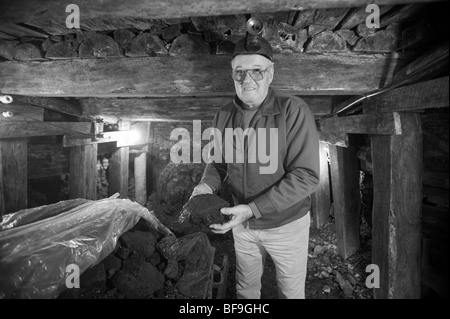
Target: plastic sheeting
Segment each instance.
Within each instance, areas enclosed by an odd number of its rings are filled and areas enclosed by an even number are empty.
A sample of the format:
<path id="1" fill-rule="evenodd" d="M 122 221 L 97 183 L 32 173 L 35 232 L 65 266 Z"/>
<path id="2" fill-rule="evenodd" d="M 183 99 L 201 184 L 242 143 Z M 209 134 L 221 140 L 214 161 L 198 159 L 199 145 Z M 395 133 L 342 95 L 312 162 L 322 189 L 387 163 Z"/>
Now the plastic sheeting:
<path id="1" fill-rule="evenodd" d="M 184 261 L 184 271 L 176 286 L 180 293 L 188 298 L 199 299 L 206 299 L 211 292 L 212 279 L 210 277 L 213 269 L 215 248 L 211 244 L 206 234 L 202 232 L 189 234 L 177 239 L 170 237 L 165 237 L 157 244 L 158 250 L 166 260 L 176 260 L 177 262 Z"/>
<path id="2" fill-rule="evenodd" d="M 78 266 L 81 274 L 87 269 L 97 264 L 113 251 L 120 236 L 134 226 L 140 218 L 144 218 L 156 230 L 166 235 L 172 236 L 171 231 L 161 224 L 153 213 L 139 204 L 126 199 L 106 199 L 95 201 L 76 199 L 31 209 L 22 210 L 5 216 L 0 226 L 0 283 L 0 298 L 56 298 L 66 287 L 66 277 L 73 264 Z"/>

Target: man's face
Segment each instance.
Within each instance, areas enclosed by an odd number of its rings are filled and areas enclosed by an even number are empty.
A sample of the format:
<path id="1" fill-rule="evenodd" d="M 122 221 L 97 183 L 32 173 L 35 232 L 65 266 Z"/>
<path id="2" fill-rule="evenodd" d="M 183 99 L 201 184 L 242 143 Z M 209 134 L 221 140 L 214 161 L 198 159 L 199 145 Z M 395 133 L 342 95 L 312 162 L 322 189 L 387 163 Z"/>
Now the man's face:
<path id="1" fill-rule="evenodd" d="M 253 54 L 251 55 L 239 55 L 234 58 L 232 62 L 232 67 L 233 71 L 240 70 L 251 70 L 258 69 L 261 71 L 267 70 L 262 73 L 264 77 L 260 80 L 256 80 L 247 72 L 244 79 L 241 81 L 234 80 L 236 93 L 240 100 L 252 108 L 257 107 L 263 102 L 266 97 L 273 78 L 273 65 L 269 59 L 257 54 Z"/>
<path id="2" fill-rule="evenodd" d="M 107 169 L 109 165 L 109 160 L 107 159 L 103 159 L 102 161 L 102 165 L 104 169 Z"/>

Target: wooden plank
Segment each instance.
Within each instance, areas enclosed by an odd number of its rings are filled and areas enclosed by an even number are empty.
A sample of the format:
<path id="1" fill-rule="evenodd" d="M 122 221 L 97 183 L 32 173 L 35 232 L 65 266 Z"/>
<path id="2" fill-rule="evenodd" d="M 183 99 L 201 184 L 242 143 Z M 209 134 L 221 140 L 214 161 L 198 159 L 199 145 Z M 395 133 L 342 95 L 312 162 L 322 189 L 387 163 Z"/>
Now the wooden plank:
<path id="1" fill-rule="evenodd" d="M 276 1 L 252 0 L 243 2 L 239 0 L 187 0 L 182 2 L 175 0 L 130 0 L 125 2 L 120 0 L 94 0 L 87 2 L 83 2 L 80 6 L 82 19 L 96 17 L 100 18 L 129 16 L 127 17 L 158 19 L 203 16 L 226 15 L 245 13 L 254 13 L 299 10 L 311 8 L 361 7 L 367 4 L 367 0 L 325 0 L 321 1 L 301 0 L 287 0 L 280 2 Z M 7 0 L 1 2 L 0 13 L 0 20 L 6 22 L 25 22 L 35 19 L 53 20 L 57 22 L 64 22 L 69 13 L 65 13 L 66 6 L 72 2 L 68 0 L 61 1 L 57 0 L 45 0 L 37 2 L 32 0 Z M 378 0 L 378 5 L 420 2 L 430 2 L 434 0 Z"/>
<path id="2" fill-rule="evenodd" d="M 396 73 L 388 87 L 398 87 L 442 76 L 447 75 L 445 70 L 448 68 L 449 52 L 449 44 L 447 41 L 431 47 L 430 49 L 421 56 L 403 67 Z"/>
<path id="3" fill-rule="evenodd" d="M 17 40 L 18 38 L 9 34 L 5 33 L 0 31 L 0 39 L 9 40 Z"/>
<path id="4" fill-rule="evenodd" d="M 393 135 L 397 135 L 402 133 L 399 113 L 393 112 L 392 113 L 374 114 L 369 114 L 350 116 L 343 117 L 323 118 L 319 119 L 319 126 L 321 131 L 333 133 L 362 134 Z"/>
<path id="5" fill-rule="evenodd" d="M 318 25 L 327 26 L 326 30 L 331 31 L 333 31 L 345 16 L 350 9 L 347 7 L 343 8 L 333 8 L 327 9 L 317 10 L 315 15 L 314 18 L 313 24 Z"/>
<path id="6" fill-rule="evenodd" d="M 364 108 L 373 112 L 414 111 L 433 108 L 449 107 L 449 76 L 439 78 L 414 84 L 394 89 L 368 99 L 364 103 Z"/>
<path id="7" fill-rule="evenodd" d="M 420 119 L 420 115 L 412 113 L 402 113 L 401 118 L 403 135 L 372 136 L 373 181 L 374 189 L 372 232 L 372 263 L 377 265 L 380 270 L 380 288 L 374 288 L 374 298 L 379 299 L 387 298 L 391 299 L 420 298 L 421 244 L 422 174 L 422 133 Z"/>
<path id="8" fill-rule="evenodd" d="M 91 123 L 83 122 L 37 122 L 25 121 L 21 122 L 17 121 L 15 122 L 10 122 L 0 123 L 0 139 L 7 138 L 27 137 L 36 136 L 65 135 L 69 133 L 84 134 L 90 134 L 91 128 Z"/>
<path id="9" fill-rule="evenodd" d="M 97 173 L 96 169 L 97 157 L 97 144 L 81 146 L 72 147 L 70 150 L 70 166 L 69 189 L 69 199 L 80 198 L 84 198 L 94 200 L 96 199 L 96 177 Z"/>
<path id="10" fill-rule="evenodd" d="M 49 110 L 74 116 L 81 116 L 81 108 L 74 100 L 70 101 L 60 98 L 51 98 L 32 96 L 22 96 L 12 95 L 13 103 L 28 104 L 41 107 Z"/>
<path id="11" fill-rule="evenodd" d="M 12 213 L 27 208 L 27 139 L 23 138 L 14 139 L 0 140 L 0 183 L 0 211 L 2 215 Z"/>
<path id="12" fill-rule="evenodd" d="M 351 9 L 350 13 L 341 21 L 341 25 L 340 28 L 345 30 L 349 30 L 362 23 L 365 23 L 367 18 L 370 13 L 366 12 L 366 6 L 363 6 L 359 8 L 355 8 Z M 389 5 L 385 5 L 383 6 L 379 6 L 380 14 L 381 16 L 389 10 L 393 8 L 394 7 Z"/>
<path id="13" fill-rule="evenodd" d="M 338 146 L 343 147 L 347 147 L 349 146 L 348 135 L 345 133 L 333 133 L 321 131 L 319 129 L 318 133 L 319 137 L 319 141 L 330 145 Z"/>
<path id="14" fill-rule="evenodd" d="M 23 26 L 11 23 L 1 23 L 0 26 L 0 31 L 2 32 L 19 38 L 26 37 L 42 38 L 44 39 L 48 37 L 48 35 L 42 32 L 39 32 Z"/>
<path id="15" fill-rule="evenodd" d="M 135 189 L 135 198 L 138 203 L 145 206 L 147 199 L 147 191 L 146 186 L 147 178 L 146 180 L 147 162 L 147 154 L 144 152 L 134 158 L 134 167 Z"/>
<path id="16" fill-rule="evenodd" d="M 63 147 L 69 147 L 85 145 L 105 143 L 116 142 L 125 138 L 124 135 L 128 133 L 127 131 L 117 131 L 113 132 L 104 132 L 102 137 L 97 137 L 94 141 L 91 136 L 69 135 L 64 135 L 63 140 Z"/>
<path id="17" fill-rule="evenodd" d="M 316 229 L 320 229 L 328 222 L 329 218 L 330 210 L 331 206 L 330 187 L 329 173 L 328 158 L 328 146 L 324 143 L 320 143 L 320 181 L 318 190 L 311 196 L 312 201 L 313 223 Z"/>
<path id="18" fill-rule="evenodd" d="M 0 116 L 4 112 L 12 112 L 14 116 L 10 117 L 6 117 L 2 116 L 0 118 L 0 124 L 6 122 L 13 122 L 20 121 L 18 122 L 29 121 L 35 121 L 42 122 L 44 119 L 44 113 L 42 108 L 34 107 L 25 105 L 9 104 L 0 104 Z"/>
<path id="19" fill-rule="evenodd" d="M 329 146 L 330 159 L 331 179 L 335 219 L 336 235 L 338 250 L 341 257 L 346 259 L 352 255 L 360 249 L 360 234 L 359 234 L 361 198 L 360 194 L 359 181 L 360 174 L 356 151 L 353 147 L 344 148 L 333 146 Z"/>
<path id="20" fill-rule="evenodd" d="M 189 97 L 167 98 L 91 98 L 81 99 L 80 102 L 83 108 L 83 115 L 91 117 L 101 117 L 105 122 L 114 123 L 120 120 L 125 121 L 190 121 L 200 119 L 212 119 L 217 111 L 232 100 L 233 96 L 206 97 Z M 307 103 L 314 115 L 320 115 L 331 114 L 336 98 L 331 96 L 302 96 L 301 98 Z"/>
<path id="21" fill-rule="evenodd" d="M 64 149 L 61 143 L 61 136 L 48 136 L 44 137 L 40 136 L 41 137 L 34 137 L 28 138 L 27 158 L 28 164 L 28 179 L 32 179 L 55 176 L 59 176 L 69 174 L 69 160 L 70 154 L 69 149 Z"/>
<path id="22" fill-rule="evenodd" d="M 396 49 L 399 50 L 412 49 L 417 48 L 425 46 L 423 45 L 429 46 L 438 39 L 438 32 L 435 27 L 430 24 L 427 18 L 426 18 L 410 26 L 405 28 L 401 31 L 401 35 L 399 43 Z"/>
<path id="23" fill-rule="evenodd" d="M 231 55 L 206 55 L 201 56 L 154 57 L 91 59 L 60 60 L 43 63 L 28 63 L 12 61 L 3 62 L 0 71 L 0 85 L 3 93 L 38 96 L 111 97 L 137 97 L 141 96 L 157 97 L 229 95 L 234 93 L 234 84 L 230 74 Z M 355 95 L 378 89 L 381 83 L 389 82 L 392 76 L 391 72 L 385 72 L 387 65 L 392 66 L 404 62 L 404 58 L 378 55 L 345 54 L 339 55 L 310 55 L 302 53 L 288 55 L 278 54 L 274 55 L 275 65 L 275 73 L 272 88 L 298 95 Z"/>
<path id="24" fill-rule="evenodd" d="M 414 21 L 418 21 L 418 18 L 426 13 L 426 3 L 410 3 L 405 5 L 395 8 L 387 13 L 380 19 L 380 28 L 383 28 L 389 25 L 397 23 L 402 23 L 404 24 L 408 22 Z"/>
<path id="25" fill-rule="evenodd" d="M 112 31 L 116 30 L 134 28 L 141 31 L 150 30 L 151 32 L 156 31 L 161 28 L 161 25 L 165 25 L 164 22 L 146 18 L 120 17 L 121 18 L 114 17 L 99 19 L 101 18 L 85 18 L 84 16 L 80 20 L 80 26 L 82 30 L 91 31 Z M 26 24 L 42 30 L 51 35 L 62 35 L 73 34 L 77 32 L 76 29 L 70 29 L 65 25 L 65 21 L 56 22 L 51 20 L 34 19 L 26 23 Z"/>

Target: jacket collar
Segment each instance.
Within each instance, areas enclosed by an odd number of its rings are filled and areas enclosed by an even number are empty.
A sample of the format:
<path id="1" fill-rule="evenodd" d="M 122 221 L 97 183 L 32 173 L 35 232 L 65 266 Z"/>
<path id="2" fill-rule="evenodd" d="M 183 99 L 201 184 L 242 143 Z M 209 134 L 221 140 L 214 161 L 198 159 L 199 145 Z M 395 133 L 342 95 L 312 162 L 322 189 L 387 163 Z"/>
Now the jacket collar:
<path id="1" fill-rule="evenodd" d="M 280 114 L 280 110 L 276 100 L 275 97 L 275 93 L 273 89 L 269 87 L 268 93 L 262 104 L 260 105 L 259 109 L 261 113 L 262 117 L 263 116 L 275 115 Z M 239 111 L 243 111 L 241 104 L 242 103 L 237 95 L 235 95 L 234 100 L 233 99 L 234 104 Z"/>

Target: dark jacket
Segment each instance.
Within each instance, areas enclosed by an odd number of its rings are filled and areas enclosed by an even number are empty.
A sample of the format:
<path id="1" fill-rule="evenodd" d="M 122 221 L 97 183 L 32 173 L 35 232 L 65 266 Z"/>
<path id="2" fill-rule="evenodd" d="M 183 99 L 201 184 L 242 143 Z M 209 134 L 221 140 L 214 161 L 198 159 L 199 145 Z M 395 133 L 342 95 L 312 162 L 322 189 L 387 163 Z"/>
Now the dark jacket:
<path id="1" fill-rule="evenodd" d="M 259 146 L 256 139 L 250 138 L 250 145 L 247 138 L 244 149 L 245 159 L 244 163 L 225 161 L 225 150 L 222 151 L 222 163 L 214 162 L 207 164 L 201 181 L 207 184 L 214 192 L 219 188 L 226 177 L 230 186 L 235 205 L 242 204 L 249 204 L 255 216 L 247 221 L 251 229 L 264 229 L 278 227 L 302 217 L 310 210 L 311 204 L 310 195 L 317 189 L 319 182 L 319 143 L 315 120 L 307 104 L 300 98 L 269 89 L 268 95 L 251 121 L 249 126 L 259 133 L 258 128 L 266 128 L 266 152 L 277 165 L 273 173 L 268 174 L 261 173 L 261 168 L 269 166 L 270 162 L 262 160 L 258 155 L 256 161 L 249 161 L 250 153 L 246 153 L 253 143 Z M 234 100 L 220 109 L 213 120 L 213 127 L 218 129 L 221 133 L 223 149 L 225 149 L 225 129 L 233 130 L 241 125 L 244 111 L 239 104 L 237 95 Z M 272 143 L 276 144 L 276 154 L 270 154 L 269 134 L 272 134 Z M 269 129 L 277 129 L 278 137 L 274 140 L 275 135 Z M 236 148 L 235 140 L 232 147 Z"/>

